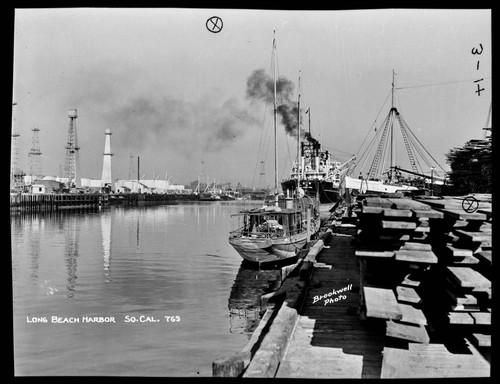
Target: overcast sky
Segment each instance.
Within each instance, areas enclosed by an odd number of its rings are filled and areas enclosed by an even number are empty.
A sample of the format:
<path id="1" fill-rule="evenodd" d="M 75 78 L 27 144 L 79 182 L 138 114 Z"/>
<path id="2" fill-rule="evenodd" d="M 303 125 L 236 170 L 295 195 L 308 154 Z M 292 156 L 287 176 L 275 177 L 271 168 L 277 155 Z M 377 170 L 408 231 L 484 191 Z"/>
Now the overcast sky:
<path id="1" fill-rule="evenodd" d="M 15 11 L 14 74 L 13 102 L 16 128 L 19 134 L 19 164 L 26 172 L 34 125 L 40 129 L 41 162 L 43 174 L 56 175 L 64 165 L 68 126 L 68 109 L 78 109 L 77 125 L 82 177 L 100 179 L 105 129 L 112 130 L 113 178 L 127 178 L 132 155 L 135 178 L 137 155 L 141 158 L 141 174 L 172 177 L 171 182 L 186 184 L 203 175 L 219 180 L 250 185 L 260 182 L 261 164 L 264 160 L 264 181 L 272 185 L 274 168 L 272 150 L 267 143 L 272 121 L 272 110 L 267 104 L 246 97 L 247 80 L 258 68 L 270 73 L 273 33 L 275 29 L 279 74 L 295 84 L 293 98 L 297 98 L 297 83 L 300 75 L 301 106 L 311 111 L 311 133 L 341 161 L 357 153 L 365 137 L 381 123 L 389 111 L 392 70 L 396 71 L 396 106 L 406 122 L 432 156 L 446 169 L 445 153 L 473 138 L 482 138 L 491 101 L 491 10 L 384 10 L 294 11 L 207 9 L 21 9 Z M 279 126 L 279 178 L 286 176 L 297 144 Z M 220 16 L 224 28 L 218 33 L 211 33 L 205 23 L 212 16 Z M 471 54 L 474 48 L 482 54 Z"/>

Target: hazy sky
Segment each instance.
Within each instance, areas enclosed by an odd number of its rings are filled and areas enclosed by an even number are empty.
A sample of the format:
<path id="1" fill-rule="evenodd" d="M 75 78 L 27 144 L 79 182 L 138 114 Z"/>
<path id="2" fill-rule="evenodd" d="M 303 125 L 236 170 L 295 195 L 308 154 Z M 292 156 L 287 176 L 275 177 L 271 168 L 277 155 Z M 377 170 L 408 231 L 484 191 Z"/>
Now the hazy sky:
<path id="1" fill-rule="evenodd" d="M 427 150 L 446 168 L 445 153 L 473 138 L 481 138 L 491 102 L 491 10 L 385 10 L 297 11 L 206 9 L 148 9 L 75 8 L 71 9 L 20 9 L 15 11 L 14 74 L 13 102 L 16 128 L 19 133 L 19 164 L 26 172 L 34 125 L 40 129 L 42 173 L 56 175 L 64 165 L 69 121 L 67 110 L 78 109 L 77 125 L 82 177 L 100 179 L 105 129 L 112 130 L 113 178 L 127 178 L 132 155 L 135 178 L 137 155 L 141 157 L 141 172 L 146 178 L 171 176 L 174 183 L 189 183 L 202 174 L 223 181 L 258 184 L 263 160 L 265 167 L 264 182 L 273 184 L 273 150 L 268 144 L 272 120 L 270 105 L 246 98 L 247 80 L 258 68 L 270 73 L 273 33 L 275 29 L 279 74 L 295 84 L 293 97 L 297 98 L 297 81 L 300 75 L 301 106 L 311 110 L 311 133 L 342 162 L 357 152 L 376 122 L 379 126 L 389 111 L 392 70 L 396 72 L 396 107 Z M 279 162 L 280 178 L 287 176 L 296 145 L 279 126 Z M 218 15 L 224 23 L 220 33 L 207 31 L 206 20 Z M 482 48 L 481 54 L 472 55 L 472 50 Z M 484 90 L 477 95 L 478 83 Z"/>

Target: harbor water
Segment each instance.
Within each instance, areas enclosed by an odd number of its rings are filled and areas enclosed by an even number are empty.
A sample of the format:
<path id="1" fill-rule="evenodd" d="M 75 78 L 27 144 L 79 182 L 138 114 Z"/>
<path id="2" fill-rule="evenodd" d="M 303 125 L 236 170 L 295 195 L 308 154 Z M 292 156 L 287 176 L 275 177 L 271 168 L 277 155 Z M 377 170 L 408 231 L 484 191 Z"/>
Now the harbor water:
<path id="1" fill-rule="evenodd" d="M 199 202 L 141 207 L 112 207 L 97 211 L 44 213 L 32 216 L 12 215 L 11 220 L 15 376 L 66 376 L 170 376 L 181 377 L 212 376 L 212 360 L 236 353 L 246 344 L 259 319 L 258 297 L 274 288 L 279 281 L 279 273 L 256 271 L 248 268 L 229 244 L 230 215 L 260 202 L 231 201 L 227 202 Z"/>

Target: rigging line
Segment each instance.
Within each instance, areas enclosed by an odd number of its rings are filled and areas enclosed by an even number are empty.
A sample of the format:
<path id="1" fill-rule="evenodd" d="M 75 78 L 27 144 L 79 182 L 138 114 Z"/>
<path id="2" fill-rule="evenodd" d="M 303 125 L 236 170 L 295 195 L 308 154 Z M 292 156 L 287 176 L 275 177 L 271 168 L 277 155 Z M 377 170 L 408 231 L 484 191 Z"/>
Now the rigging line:
<path id="1" fill-rule="evenodd" d="M 413 132 L 406 122 L 405 123 L 408 128 L 408 130 L 411 134 L 417 141 L 429 156 L 443 171 L 444 172 L 446 172 L 442 166 L 437 161 L 427 150 L 425 147 L 419 140 Z M 404 122 L 404 119 L 403 120 Z"/>
<path id="2" fill-rule="evenodd" d="M 375 134 L 371 141 L 368 145 L 360 158 L 364 158 L 363 157 L 368 150 L 371 150 L 373 145 L 375 141 L 383 132 L 385 128 L 384 129 L 380 129 L 383 125 L 384 128 L 387 124 L 387 121 L 390 116 L 390 114 L 388 114 L 382 123 L 380 127 L 380 128 L 376 129 Z"/>
<path id="3" fill-rule="evenodd" d="M 262 126 L 259 144 L 257 155 L 252 182 L 252 186 L 255 186 L 255 180 L 257 169 L 259 162 L 259 160 L 263 154 L 263 150 L 262 143 L 264 130 L 266 133 L 269 131 L 265 130 L 266 115 L 268 110 L 267 97 L 271 93 L 268 89 L 268 95 L 266 95 L 266 99 L 264 101 L 264 108 L 262 122 Z M 273 69 L 274 59 L 274 47 L 271 52 L 271 56 L 270 63 L 269 73 L 271 73 Z M 265 161 L 267 157 L 269 146 L 269 141 L 265 153 Z M 267 139 L 267 136 L 263 139 Z"/>
<path id="4" fill-rule="evenodd" d="M 364 157 L 364 160 L 359 169 L 361 172 L 362 168 L 363 170 L 368 159 L 368 156 L 365 157 L 365 154 L 367 154 L 367 152 L 373 148 L 374 143 L 381 131 L 381 130 L 376 131 L 378 132 L 376 136 L 374 136 L 369 144 L 359 159 L 360 162 Z"/>
<path id="5" fill-rule="evenodd" d="M 365 137 L 365 138 L 360 146 L 360 147 L 356 153 L 357 154 L 358 154 L 367 138 L 371 132 L 371 131 L 376 123 L 377 120 L 379 116 L 387 101 L 390 94 L 391 94 L 391 90 L 389 90 L 389 91 L 384 102 L 381 107 L 374 121 L 370 127 L 366 136 Z"/>
<path id="6" fill-rule="evenodd" d="M 468 80 L 463 80 L 448 82 L 439 83 L 435 83 L 423 85 L 419 85 L 403 87 L 397 87 L 394 89 L 398 90 L 403 89 L 418 88 L 434 86 L 443 85 L 454 84 L 458 83 L 473 82 L 478 80 L 476 79 L 472 79 Z M 483 79 L 489 79 L 492 77 L 490 76 L 488 77 L 483 77 Z"/>

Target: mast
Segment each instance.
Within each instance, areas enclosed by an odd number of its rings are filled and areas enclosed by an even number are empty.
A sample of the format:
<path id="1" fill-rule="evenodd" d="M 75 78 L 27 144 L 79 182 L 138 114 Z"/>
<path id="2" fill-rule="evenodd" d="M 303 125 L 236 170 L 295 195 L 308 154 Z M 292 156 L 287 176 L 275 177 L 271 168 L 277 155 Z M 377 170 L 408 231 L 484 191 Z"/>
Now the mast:
<path id="1" fill-rule="evenodd" d="M 393 178 L 393 170 L 394 164 L 393 160 L 394 138 L 394 128 L 392 123 L 390 126 L 390 158 L 389 177 L 389 181 L 392 182 Z M 390 114 L 394 114 L 395 110 L 394 103 L 395 76 L 395 72 L 393 68 L 392 73 L 392 77 L 391 98 L 391 109 Z M 395 121 L 393 117 L 392 122 Z"/>
<path id="2" fill-rule="evenodd" d="M 300 148 L 300 76 L 299 74 L 298 85 L 298 99 L 297 126 L 297 184 L 296 191 L 297 197 L 299 197 L 298 190 L 299 192 L 300 184 L 301 159 Z"/>
<path id="3" fill-rule="evenodd" d="M 275 149 L 274 153 L 275 171 L 275 205 L 278 206 L 278 166 L 277 143 L 277 101 L 276 92 L 277 94 L 276 85 L 276 52 L 275 32 L 273 29 L 273 89 L 274 111 L 273 117 L 274 127 L 274 141 Z"/>

